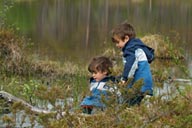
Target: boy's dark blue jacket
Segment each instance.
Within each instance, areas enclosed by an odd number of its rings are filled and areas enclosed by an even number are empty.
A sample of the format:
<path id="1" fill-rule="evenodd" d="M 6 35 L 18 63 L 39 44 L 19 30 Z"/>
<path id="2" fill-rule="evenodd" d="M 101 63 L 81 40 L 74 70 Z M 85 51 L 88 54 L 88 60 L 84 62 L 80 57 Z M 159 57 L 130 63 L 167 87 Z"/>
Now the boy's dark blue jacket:
<path id="1" fill-rule="evenodd" d="M 143 78 L 144 80 L 144 84 L 142 90 L 142 92 L 146 91 L 148 89 L 152 88 L 152 78 L 150 69 L 149 64 L 150 63 L 154 60 L 154 49 L 151 48 L 145 45 L 141 40 L 136 38 L 132 38 L 126 43 L 122 50 L 123 52 L 123 57 L 125 61 L 124 70 L 122 76 L 123 81 L 128 79 L 128 75 L 132 67 L 136 60 L 136 50 L 138 49 L 142 49 L 144 52 L 147 58 L 147 60 L 145 61 L 139 61 L 138 64 L 138 68 L 135 73 L 133 82 L 134 82 L 139 79 Z M 141 69 L 143 70 L 140 70 Z"/>
<path id="2" fill-rule="evenodd" d="M 144 44 L 140 39 L 133 38 L 129 40 L 123 48 L 122 50 L 124 54 L 132 54 L 131 52 L 135 51 L 136 49 L 141 48 L 143 50 L 144 50 L 145 53 L 147 57 L 149 63 L 151 63 L 155 58 L 154 53 L 154 49 L 151 48 Z"/>

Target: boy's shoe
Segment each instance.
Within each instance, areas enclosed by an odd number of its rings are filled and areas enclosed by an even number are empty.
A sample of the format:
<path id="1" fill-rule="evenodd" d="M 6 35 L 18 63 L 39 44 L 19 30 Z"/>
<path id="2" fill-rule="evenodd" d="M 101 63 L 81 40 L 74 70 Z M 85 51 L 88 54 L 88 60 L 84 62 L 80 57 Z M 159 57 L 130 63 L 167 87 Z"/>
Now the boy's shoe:
<path id="1" fill-rule="evenodd" d="M 84 105 L 85 106 L 81 106 L 83 110 L 83 113 L 90 114 L 92 113 L 93 107 L 94 106 L 90 106 Z"/>

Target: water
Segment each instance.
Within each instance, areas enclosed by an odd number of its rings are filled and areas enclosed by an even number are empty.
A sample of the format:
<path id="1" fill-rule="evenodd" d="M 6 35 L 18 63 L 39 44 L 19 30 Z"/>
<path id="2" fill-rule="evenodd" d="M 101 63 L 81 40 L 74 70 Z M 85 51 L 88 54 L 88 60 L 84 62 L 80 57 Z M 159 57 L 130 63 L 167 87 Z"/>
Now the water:
<path id="1" fill-rule="evenodd" d="M 163 86 L 164 87 L 155 87 L 154 90 L 154 96 L 161 96 L 161 99 L 164 100 L 170 100 L 172 99 L 179 94 L 179 90 L 182 91 L 185 89 L 186 89 L 187 86 L 192 86 L 192 81 L 190 80 L 191 81 L 184 82 L 182 81 L 176 83 L 180 85 L 178 87 L 177 89 L 177 86 L 174 84 L 176 84 L 175 82 L 173 83 L 169 83 L 165 82 Z"/>
<path id="2" fill-rule="evenodd" d="M 20 111 L 22 112 L 17 112 L 16 117 L 16 121 L 15 119 L 16 124 L 15 124 L 14 128 L 28 128 L 32 127 L 31 120 L 30 122 L 30 118 L 28 115 L 27 117 L 25 113 L 26 112 Z M 34 125 L 35 123 L 34 128 L 45 128 L 36 121 L 35 120 Z M 2 128 L 4 128 L 8 125 L 4 123 L 3 123 L 1 119 L 0 121 L 0 127 Z M 14 117 L 15 116 L 11 113 L 7 114 L 0 115 L 0 118 L 3 118 L 1 117 L 6 115 L 10 117 Z M 24 121 L 25 122 L 23 122 L 22 118 L 23 120 L 23 116 L 26 116 Z"/>
<path id="3" fill-rule="evenodd" d="M 7 22 L 16 26 L 22 34 L 32 39 L 35 45 L 34 52 L 38 54 L 42 57 L 63 62 L 69 60 L 75 62 L 87 63 L 94 55 L 100 55 L 103 50 L 111 44 L 110 37 L 110 32 L 114 26 L 126 20 L 134 25 L 138 36 L 141 37 L 147 34 L 161 34 L 169 37 L 176 47 L 184 49 L 186 58 L 190 65 L 192 60 L 191 57 L 192 51 L 191 38 L 192 32 L 192 1 L 188 0 L 183 1 L 179 0 L 137 0 L 123 0 L 119 1 L 113 0 L 99 0 L 95 1 L 87 0 L 80 1 L 60 0 L 53 0 L 49 1 L 45 0 L 37 1 L 39 0 L 32 0 L 28 1 L 23 0 L 21 1 L 17 1 L 11 9 L 7 13 Z"/>

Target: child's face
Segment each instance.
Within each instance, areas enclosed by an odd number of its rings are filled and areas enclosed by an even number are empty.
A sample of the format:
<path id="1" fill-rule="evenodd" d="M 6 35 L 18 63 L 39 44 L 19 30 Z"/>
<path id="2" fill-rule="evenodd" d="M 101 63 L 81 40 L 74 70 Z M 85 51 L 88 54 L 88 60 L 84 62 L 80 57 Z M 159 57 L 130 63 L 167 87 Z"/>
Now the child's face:
<path id="1" fill-rule="evenodd" d="M 127 37 L 126 35 L 124 40 L 122 40 L 119 36 L 115 35 L 114 35 L 113 39 L 116 45 L 116 47 L 121 48 L 122 49 L 128 41 L 129 39 L 128 35 Z"/>
<path id="2" fill-rule="evenodd" d="M 98 83 L 100 81 L 107 76 L 107 72 L 104 72 L 99 71 L 95 72 L 92 72 L 92 76 Z"/>

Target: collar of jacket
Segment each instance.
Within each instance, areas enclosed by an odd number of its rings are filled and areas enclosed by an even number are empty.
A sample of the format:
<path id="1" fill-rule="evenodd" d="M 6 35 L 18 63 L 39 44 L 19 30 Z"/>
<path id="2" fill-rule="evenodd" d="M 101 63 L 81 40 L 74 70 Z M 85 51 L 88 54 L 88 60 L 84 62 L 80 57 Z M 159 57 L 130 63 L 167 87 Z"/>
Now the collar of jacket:
<path id="1" fill-rule="evenodd" d="M 115 82 L 115 77 L 113 76 L 107 76 L 100 81 L 97 82 L 106 82 L 110 80 L 114 82 Z M 96 82 L 94 78 L 92 76 L 90 79 L 90 82 Z"/>
<path id="2" fill-rule="evenodd" d="M 129 40 L 122 49 L 123 52 L 126 48 L 127 49 L 132 48 L 138 46 L 144 46 L 144 45 L 140 39 L 136 38 L 133 38 L 129 39 Z"/>

